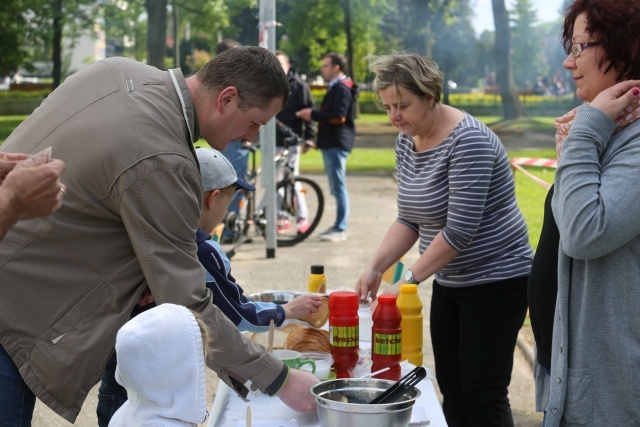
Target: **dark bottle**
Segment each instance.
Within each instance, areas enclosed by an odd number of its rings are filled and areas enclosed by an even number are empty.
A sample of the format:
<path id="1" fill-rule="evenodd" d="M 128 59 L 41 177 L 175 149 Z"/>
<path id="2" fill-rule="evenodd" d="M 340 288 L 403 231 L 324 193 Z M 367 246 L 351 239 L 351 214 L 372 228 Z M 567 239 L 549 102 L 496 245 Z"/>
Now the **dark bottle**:
<path id="1" fill-rule="evenodd" d="M 401 376 L 401 369 L 400 365 L 402 349 L 402 330 L 401 326 L 402 316 L 400 311 L 396 303 L 396 297 L 393 295 L 381 295 L 377 297 L 378 304 L 373 315 L 372 338 L 372 366 L 371 371 L 374 372 L 387 367 L 391 369 L 374 376 L 374 378 L 393 380 L 398 381 Z"/>
<path id="2" fill-rule="evenodd" d="M 358 351 L 359 349 L 359 320 L 357 312 L 359 307 L 358 295 L 354 292 L 350 291 L 337 291 L 329 294 L 329 326 L 331 351 L 337 378 L 349 378 L 359 359 Z"/>

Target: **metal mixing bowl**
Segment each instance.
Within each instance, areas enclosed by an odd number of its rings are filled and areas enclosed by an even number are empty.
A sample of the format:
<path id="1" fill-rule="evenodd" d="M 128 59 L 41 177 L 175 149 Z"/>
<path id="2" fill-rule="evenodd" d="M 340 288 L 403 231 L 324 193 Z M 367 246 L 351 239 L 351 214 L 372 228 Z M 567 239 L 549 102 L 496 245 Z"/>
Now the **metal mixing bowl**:
<path id="1" fill-rule="evenodd" d="M 317 403 L 317 413 L 322 427 L 405 427 L 409 426 L 412 408 L 416 400 L 420 395 L 420 391 L 416 388 L 412 389 L 394 403 L 371 405 L 367 403 L 379 395 L 396 382 L 388 380 L 347 378 L 325 381 L 314 385 L 310 390 Z"/>
<path id="2" fill-rule="evenodd" d="M 293 299 L 298 296 L 302 294 L 298 292 L 286 291 L 274 291 L 270 292 L 257 293 L 248 295 L 247 294 L 247 298 L 251 301 L 256 302 L 272 302 L 278 304 L 285 304 L 293 300 Z"/>

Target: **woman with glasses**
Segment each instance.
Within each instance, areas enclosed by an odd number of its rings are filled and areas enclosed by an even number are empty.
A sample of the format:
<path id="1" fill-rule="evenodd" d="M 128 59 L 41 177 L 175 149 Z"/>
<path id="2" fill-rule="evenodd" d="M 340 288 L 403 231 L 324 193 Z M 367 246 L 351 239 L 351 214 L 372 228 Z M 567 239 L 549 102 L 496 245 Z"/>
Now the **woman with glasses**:
<path id="1" fill-rule="evenodd" d="M 544 225 L 529 284 L 530 313 L 537 344 L 536 385 L 538 410 L 545 410 L 545 426 L 575 425 L 610 426 L 638 425 L 640 421 L 640 183 L 637 178 L 640 171 L 640 57 L 640 0 L 576 0 L 566 9 L 562 39 L 568 55 L 562 66 L 572 73 L 579 99 L 588 102 L 556 120 L 556 144 L 559 158 L 554 187 L 547 200 Z"/>
<path id="2" fill-rule="evenodd" d="M 395 146 L 398 189 L 398 215 L 356 284 L 356 291 L 364 299 L 370 291 L 374 297 L 379 289 L 382 273 L 419 242 L 420 257 L 408 270 L 403 279 L 383 291 L 397 294 L 401 283 L 420 283 L 435 275 L 430 311 L 430 329 L 438 384 L 443 396 L 443 412 L 449 426 L 514 426 L 508 396 L 516 340 L 527 311 L 526 290 L 533 253 L 529 244 L 526 225 L 516 202 L 513 177 L 505 148 L 493 132 L 471 115 L 440 102 L 443 74 L 432 61 L 416 54 L 394 54 L 371 58 L 370 67 L 375 76 L 374 87 L 390 120 L 400 131 Z"/>

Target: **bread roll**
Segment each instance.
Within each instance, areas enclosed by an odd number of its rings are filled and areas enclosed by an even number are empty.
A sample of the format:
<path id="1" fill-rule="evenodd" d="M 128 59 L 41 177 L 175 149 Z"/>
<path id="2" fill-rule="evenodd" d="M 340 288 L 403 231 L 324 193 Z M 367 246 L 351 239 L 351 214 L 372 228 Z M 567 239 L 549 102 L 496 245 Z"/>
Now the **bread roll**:
<path id="1" fill-rule="evenodd" d="M 322 303 L 317 312 L 310 315 L 304 318 L 301 318 L 300 320 L 308 323 L 315 328 L 319 328 L 324 325 L 327 320 L 329 316 L 328 298 L 324 297 Z"/>
<path id="2" fill-rule="evenodd" d="M 291 323 L 286 326 L 281 328 L 282 330 L 283 331 L 289 333 L 293 332 L 297 330 L 307 327 L 296 323 Z"/>
<path id="3" fill-rule="evenodd" d="M 279 329 L 275 329 L 274 332 L 273 349 L 285 349 L 285 343 L 290 333 Z M 268 332 L 254 332 L 250 339 L 255 342 L 261 345 L 268 349 Z"/>
<path id="4" fill-rule="evenodd" d="M 330 353 L 329 335 L 328 331 L 311 328 L 306 327 L 290 332 L 285 342 L 285 349 L 294 350 L 300 352 L 319 351 L 321 352 Z"/>

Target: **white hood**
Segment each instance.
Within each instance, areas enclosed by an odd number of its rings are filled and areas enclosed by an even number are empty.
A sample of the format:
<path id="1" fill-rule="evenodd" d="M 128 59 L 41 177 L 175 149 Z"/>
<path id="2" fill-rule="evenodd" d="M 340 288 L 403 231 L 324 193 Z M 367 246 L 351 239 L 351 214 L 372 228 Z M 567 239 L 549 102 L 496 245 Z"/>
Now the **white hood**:
<path id="1" fill-rule="evenodd" d="M 128 391 L 128 401 L 114 414 L 109 427 L 174 426 L 190 426 L 204 422 L 208 414 L 206 410 L 205 365 L 201 332 L 196 319 L 188 309 L 182 306 L 166 303 L 140 314 L 125 324 L 117 334 L 116 349 L 118 361 L 115 376 L 117 381 Z"/>

